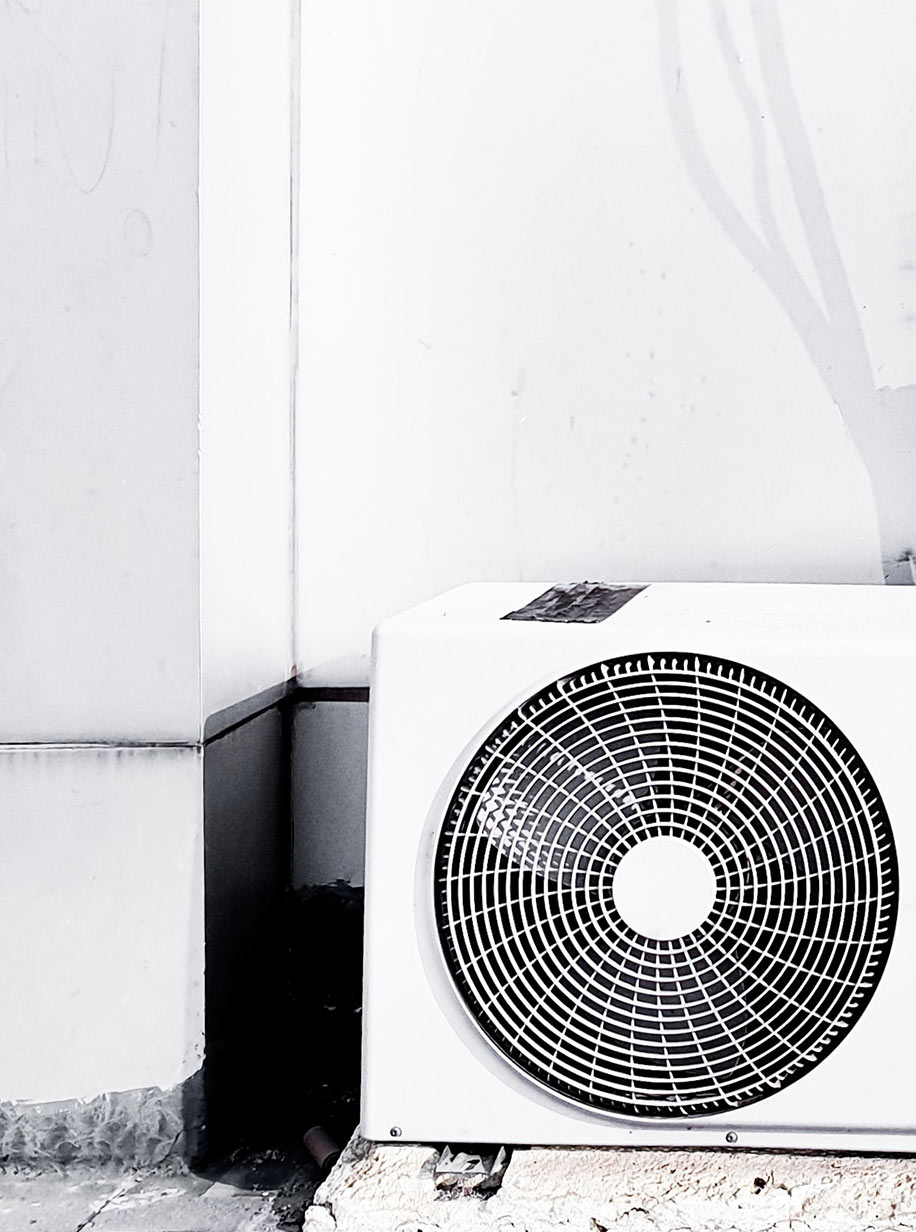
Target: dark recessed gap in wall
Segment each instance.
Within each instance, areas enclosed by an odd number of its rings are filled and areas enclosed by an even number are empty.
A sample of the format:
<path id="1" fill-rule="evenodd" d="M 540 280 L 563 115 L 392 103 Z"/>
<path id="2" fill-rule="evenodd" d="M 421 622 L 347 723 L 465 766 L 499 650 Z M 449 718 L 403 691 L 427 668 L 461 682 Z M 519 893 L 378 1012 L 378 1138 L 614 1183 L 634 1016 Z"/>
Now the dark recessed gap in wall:
<path id="1" fill-rule="evenodd" d="M 363 889 L 339 880 L 333 884 L 306 887 L 293 894 L 290 904 L 290 999 L 296 1046 L 291 1074 L 293 1098 L 303 1132 L 315 1124 L 322 1125 L 339 1144 L 345 1143 L 359 1122 L 363 930 Z"/>
<path id="2" fill-rule="evenodd" d="M 292 1047 L 288 984 L 287 898 L 290 891 L 290 809 L 283 706 L 277 704 L 226 730 L 204 746 L 205 1032 L 204 1088 L 206 1115 L 205 1160 L 223 1159 L 237 1150 L 285 1147 L 293 1136 L 293 1112 L 289 1097 L 288 1075 Z"/>
<path id="3" fill-rule="evenodd" d="M 204 764 L 206 967 L 206 1054 L 204 1071 L 207 1141 L 194 1160 L 194 1170 L 212 1179 L 244 1188 L 278 1188 L 273 1210 L 281 1227 L 299 1228 L 321 1178 L 321 1171 L 308 1156 L 303 1143 L 307 1117 L 294 1078 L 301 1066 L 303 1046 L 293 1013 L 292 876 L 292 723 L 296 690 L 287 681 L 270 707 L 256 707 L 248 718 L 225 725 L 204 743 Z"/>
<path id="4" fill-rule="evenodd" d="M 198 1167 L 247 1151 L 300 1151 L 303 1134 L 318 1122 L 342 1143 L 358 1123 L 360 1064 L 363 890 L 342 882 L 295 891 L 292 882 L 292 731 L 295 706 L 318 701 L 368 701 L 368 689 L 306 689 L 287 683 L 278 687 L 272 705 L 249 707 L 248 717 L 224 725 L 209 735 L 203 746 L 205 881 L 205 1059 L 203 1073 L 206 1133 L 196 1161 Z M 245 714 L 245 702 L 234 712 Z"/>

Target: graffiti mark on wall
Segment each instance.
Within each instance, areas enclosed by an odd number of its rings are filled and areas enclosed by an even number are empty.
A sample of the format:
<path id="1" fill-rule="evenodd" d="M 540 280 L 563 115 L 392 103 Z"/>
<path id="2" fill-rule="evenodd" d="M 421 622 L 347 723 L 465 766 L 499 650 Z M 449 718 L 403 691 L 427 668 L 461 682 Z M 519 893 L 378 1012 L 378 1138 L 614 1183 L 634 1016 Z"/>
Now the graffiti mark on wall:
<path id="1" fill-rule="evenodd" d="M 0 170 L 9 178 L 20 177 L 27 168 L 50 168 L 62 172 L 82 193 L 93 193 L 102 182 L 111 161 L 118 117 L 130 124 L 130 144 L 135 148 L 138 135 L 135 112 L 138 92 L 145 89 L 129 61 L 148 60 L 150 29 L 159 34 L 160 54 L 150 70 L 158 73 L 158 81 L 149 83 L 156 111 L 144 117 L 153 144 L 158 144 L 162 104 L 162 81 L 170 0 L 157 0 L 141 8 L 114 0 L 93 0 L 93 21 L 88 23 L 82 7 L 71 0 L 6 0 L 0 6 Z M 97 8 L 105 8 L 103 22 Z"/>
<path id="2" fill-rule="evenodd" d="M 689 80 L 682 57 L 679 23 L 679 0 L 657 0 L 661 66 L 667 107 L 680 153 L 696 190 L 733 243 L 768 288 L 792 324 L 840 415 L 869 475 L 874 499 L 885 579 L 897 580 L 910 572 L 900 566 L 916 548 L 916 385 L 876 388 L 861 321 L 838 244 L 790 72 L 777 0 L 750 0 L 750 21 L 761 73 L 763 100 L 753 85 L 737 48 L 724 0 L 708 0 L 717 43 L 736 102 L 745 120 L 757 219 L 749 222 L 731 197 L 704 144 L 689 101 Z M 773 205 L 767 112 L 772 118 L 776 141 L 785 166 L 817 284 L 815 292 L 792 257 Z"/>

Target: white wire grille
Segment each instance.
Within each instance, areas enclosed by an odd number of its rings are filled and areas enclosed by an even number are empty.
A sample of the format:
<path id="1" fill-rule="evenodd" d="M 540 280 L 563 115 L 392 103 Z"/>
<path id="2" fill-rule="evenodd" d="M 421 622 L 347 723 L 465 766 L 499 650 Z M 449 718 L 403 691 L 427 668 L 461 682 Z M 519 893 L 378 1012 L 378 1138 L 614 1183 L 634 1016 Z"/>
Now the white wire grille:
<path id="1" fill-rule="evenodd" d="M 508 715 L 473 756 L 452 797 L 439 834 L 434 873 L 438 932 L 446 963 L 467 1008 L 487 1038 L 530 1077 L 566 1097 L 595 1109 L 641 1117 L 706 1115 L 754 1102 L 804 1075 L 842 1039 L 865 1007 L 881 975 L 893 936 L 897 894 L 896 859 L 890 825 L 876 786 L 859 756 L 826 716 L 784 684 L 745 666 L 704 656 L 663 653 L 603 662 L 551 684 Z M 709 860 L 715 876 L 715 899 L 706 921 L 685 936 L 657 941 L 630 928 L 615 906 L 611 885 L 620 860 L 636 843 L 661 836 L 688 840 Z"/>

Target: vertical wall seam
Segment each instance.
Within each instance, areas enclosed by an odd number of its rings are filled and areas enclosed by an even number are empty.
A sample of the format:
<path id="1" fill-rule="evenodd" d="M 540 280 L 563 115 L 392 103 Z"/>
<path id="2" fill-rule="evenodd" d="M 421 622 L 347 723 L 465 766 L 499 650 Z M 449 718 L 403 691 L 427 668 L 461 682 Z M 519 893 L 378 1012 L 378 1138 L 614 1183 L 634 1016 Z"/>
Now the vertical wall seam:
<path id="1" fill-rule="evenodd" d="M 198 7 L 198 27 L 197 159 L 197 412 L 197 652 L 198 736 L 202 741 L 204 733 L 204 594 L 203 473 L 202 461 L 203 447 L 202 432 L 203 388 L 203 322 L 202 301 L 203 279 L 201 208 L 203 180 L 202 174 L 205 145 L 202 120 L 205 85 L 204 18 L 205 6 L 201 3 Z"/>
<path id="2" fill-rule="evenodd" d="M 289 385 L 289 518 L 289 536 L 290 613 L 291 617 L 290 644 L 293 677 L 298 674 L 298 619 L 299 595 L 297 493 L 296 488 L 297 466 L 297 432 L 296 428 L 299 349 L 299 212 L 301 113 L 301 0 L 291 0 L 290 17 L 290 181 L 289 190 L 290 208 L 289 231 L 290 259 L 289 290 L 289 354 L 290 362 Z"/>

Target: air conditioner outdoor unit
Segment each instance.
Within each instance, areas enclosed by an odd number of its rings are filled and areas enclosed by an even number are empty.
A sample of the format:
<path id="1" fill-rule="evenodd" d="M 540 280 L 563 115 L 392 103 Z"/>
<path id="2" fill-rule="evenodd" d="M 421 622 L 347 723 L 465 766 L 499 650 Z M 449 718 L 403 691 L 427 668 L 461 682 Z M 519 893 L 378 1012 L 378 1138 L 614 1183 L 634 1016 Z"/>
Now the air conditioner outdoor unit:
<path id="1" fill-rule="evenodd" d="M 371 697 L 362 1131 L 367 1138 L 459 1142 L 770 1146 L 916 1151 L 916 588 L 711 583 L 559 587 L 516 583 L 467 585 L 383 623 L 376 633 Z"/>

